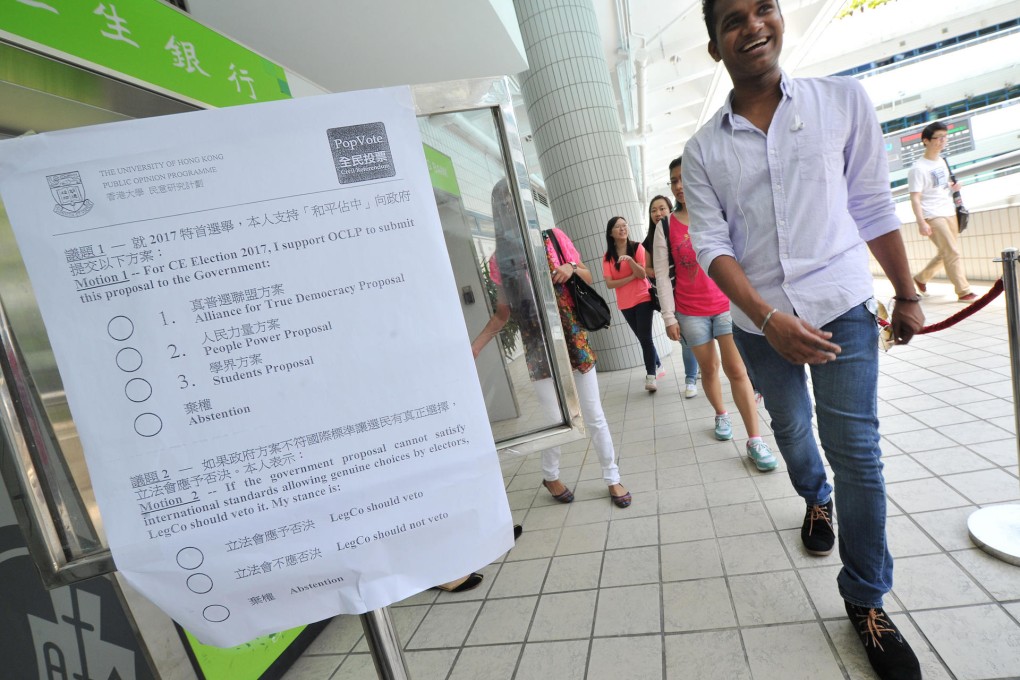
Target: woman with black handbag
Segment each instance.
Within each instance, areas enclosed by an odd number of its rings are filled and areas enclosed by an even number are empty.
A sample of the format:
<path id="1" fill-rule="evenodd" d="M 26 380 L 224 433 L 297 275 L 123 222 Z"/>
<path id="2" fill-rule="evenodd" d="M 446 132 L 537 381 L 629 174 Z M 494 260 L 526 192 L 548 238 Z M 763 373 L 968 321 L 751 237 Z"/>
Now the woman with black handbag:
<path id="1" fill-rule="evenodd" d="M 547 412 L 556 412 L 559 408 L 557 394 L 539 323 L 524 264 L 524 246 L 517 228 L 517 217 L 506 181 L 502 179 L 492 191 L 492 204 L 496 235 L 496 251 L 489 262 L 490 277 L 497 286 L 499 295 L 494 315 L 471 344 L 475 357 L 498 334 L 512 313 L 519 326 L 530 376 L 541 404 Z M 568 283 L 575 276 L 590 285 L 592 276 L 569 237 L 558 228 L 543 232 L 546 260 L 549 268 L 583 418 L 601 465 L 611 501 L 618 507 L 625 508 L 631 504 L 631 494 L 622 486 L 609 427 L 602 408 L 595 367 L 596 356 L 588 341 L 588 332 L 578 320 L 575 302 Z M 574 494 L 559 478 L 560 446 L 542 451 L 543 484 L 556 501 L 566 503 L 573 502 Z"/>

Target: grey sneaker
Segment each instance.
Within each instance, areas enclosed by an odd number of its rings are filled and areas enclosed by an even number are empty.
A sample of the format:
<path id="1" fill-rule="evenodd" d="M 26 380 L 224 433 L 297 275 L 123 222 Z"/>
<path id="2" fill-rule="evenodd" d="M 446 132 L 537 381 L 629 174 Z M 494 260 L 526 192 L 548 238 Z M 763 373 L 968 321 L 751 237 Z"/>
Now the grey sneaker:
<path id="1" fill-rule="evenodd" d="M 732 428 L 729 415 L 727 414 L 715 416 L 715 428 L 714 433 L 717 440 L 728 440 L 732 439 Z"/>
<path id="2" fill-rule="evenodd" d="M 748 457 L 751 458 L 758 470 L 765 472 L 775 470 L 779 463 L 769 447 L 764 441 L 759 439 L 753 442 L 749 441 L 746 445 L 746 452 Z"/>

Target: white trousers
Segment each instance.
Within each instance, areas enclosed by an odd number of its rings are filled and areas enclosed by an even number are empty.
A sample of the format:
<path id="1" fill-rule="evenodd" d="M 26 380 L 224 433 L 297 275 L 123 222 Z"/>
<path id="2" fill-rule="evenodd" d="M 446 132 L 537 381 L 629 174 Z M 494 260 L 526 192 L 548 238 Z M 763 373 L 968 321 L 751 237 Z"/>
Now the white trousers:
<path id="1" fill-rule="evenodd" d="M 602 408 L 595 367 L 585 373 L 574 370 L 573 375 L 578 394 L 583 419 L 601 464 L 604 479 L 608 485 L 618 484 L 620 480 L 619 469 L 615 462 L 615 453 L 608 425 Z M 558 412 L 559 408 L 555 387 L 552 377 L 535 382 L 536 393 L 544 411 L 550 413 Z M 542 467 L 545 481 L 553 481 L 559 479 L 559 466 L 561 450 L 558 446 L 542 451 Z"/>

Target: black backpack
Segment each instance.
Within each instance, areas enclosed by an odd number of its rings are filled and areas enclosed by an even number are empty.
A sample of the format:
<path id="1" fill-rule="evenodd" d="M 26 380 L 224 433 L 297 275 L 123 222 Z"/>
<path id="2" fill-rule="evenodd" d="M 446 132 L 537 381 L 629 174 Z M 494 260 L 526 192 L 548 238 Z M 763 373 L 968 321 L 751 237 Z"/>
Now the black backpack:
<path id="1" fill-rule="evenodd" d="M 660 222 L 667 249 L 669 261 L 668 275 L 671 283 L 675 291 L 675 263 L 670 245 L 669 226 L 669 221 L 670 215 L 666 215 Z M 655 279 L 649 279 L 653 308 L 661 312 Z M 646 237 L 645 241 L 642 244 L 646 251 L 646 256 L 650 262 L 652 258 L 652 253 L 654 238 L 654 229 Z"/>

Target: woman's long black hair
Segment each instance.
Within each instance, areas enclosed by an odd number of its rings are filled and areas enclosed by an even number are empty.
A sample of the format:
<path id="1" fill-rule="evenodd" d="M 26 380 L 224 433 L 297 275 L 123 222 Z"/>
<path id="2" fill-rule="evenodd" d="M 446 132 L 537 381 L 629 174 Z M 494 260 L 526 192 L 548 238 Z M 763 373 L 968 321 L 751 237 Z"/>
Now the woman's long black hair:
<path id="1" fill-rule="evenodd" d="M 621 216 L 614 216 L 608 221 L 606 231 L 607 249 L 604 257 L 605 261 L 614 264 L 616 271 L 620 269 L 615 241 L 612 235 L 612 230 L 618 220 L 625 219 Z M 631 240 L 628 235 L 626 254 L 634 258 L 637 251 L 638 242 Z"/>
<path id="2" fill-rule="evenodd" d="M 661 199 L 666 202 L 670 213 L 673 211 L 673 205 L 671 200 L 667 197 L 663 195 L 657 195 L 650 200 L 648 209 L 649 215 L 649 225 L 648 232 L 649 234 L 653 233 L 656 225 L 656 222 L 651 219 L 651 209 L 655 202 Z"/>

